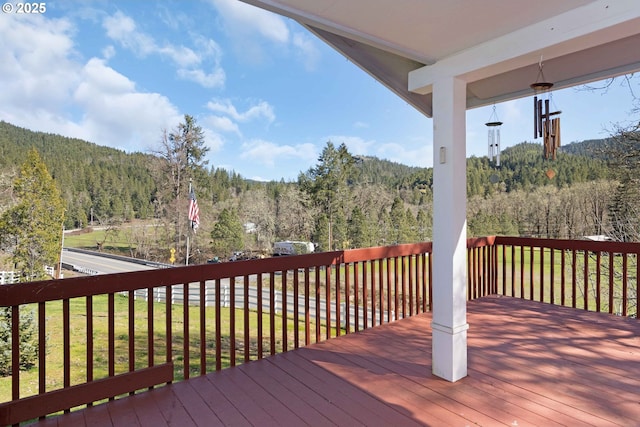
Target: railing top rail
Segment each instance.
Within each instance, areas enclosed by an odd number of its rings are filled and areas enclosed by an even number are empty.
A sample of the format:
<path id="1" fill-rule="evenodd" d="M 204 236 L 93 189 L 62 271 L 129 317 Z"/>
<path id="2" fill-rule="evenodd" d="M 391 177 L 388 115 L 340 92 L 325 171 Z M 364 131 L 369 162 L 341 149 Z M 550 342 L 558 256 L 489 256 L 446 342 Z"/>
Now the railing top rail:
<path id="1" fill-rule="evenodd" d="M 278 272 L 395 257 L 431 252 L 431 242 L 421 243 L 318 253 L 221 263 L 177 267 L 159 270 L 151 270 L 42 281 L 16 284 L 8 286 L 0 286 L 0 306 L 10 306 L 80 297 L 100 295 L 144 288 L 165 286 L 257 274 Z"/>
<path id="2" fill-rule="evenodd" d="M 539 247 L 566 250 L 572 250 L 600 252 L 606 252 L 628 254 L 640 254 L 640 243 L 634 242 L 620 242 L 583 240 L 551 239 L 523 237 L 515 237 L 497 236 L 495 239 L 495 245 Z"/>

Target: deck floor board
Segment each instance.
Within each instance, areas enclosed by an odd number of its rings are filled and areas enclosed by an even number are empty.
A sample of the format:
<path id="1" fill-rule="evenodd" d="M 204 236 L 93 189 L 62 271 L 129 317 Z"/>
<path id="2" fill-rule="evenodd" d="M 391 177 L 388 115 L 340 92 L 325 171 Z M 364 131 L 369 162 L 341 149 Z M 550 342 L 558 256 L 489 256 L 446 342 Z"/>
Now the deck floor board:
<path id="1" fill-rule="evenodd" d="M 431 375 L 431 313 L 423 314 L 283 353 L 75 412 L 40 421 L 36 425 L 80 426 L 97 427 L 104 425 L 177 426 L 389 426 L 576 426 L 636 426 L 640 416 L 640 321 L 512 298 L 491 296 L 468 303 L 468 376 L 453 384 Z"/>

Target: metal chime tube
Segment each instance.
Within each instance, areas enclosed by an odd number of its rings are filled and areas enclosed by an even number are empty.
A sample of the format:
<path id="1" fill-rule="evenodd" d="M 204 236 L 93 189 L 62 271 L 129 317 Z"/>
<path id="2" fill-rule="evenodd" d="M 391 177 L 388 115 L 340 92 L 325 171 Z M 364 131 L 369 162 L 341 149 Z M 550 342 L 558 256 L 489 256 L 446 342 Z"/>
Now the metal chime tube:
<path id="1" fill-rule="evenodd" d="M 498 127 L 496 130 L 496 146 L 495 144 L 496 152 L 496 166 L 500 166 L 500 130 Z"/>
<path id="2" fill-rule="evenodd" d="M 534 139 L 538 139 L 538 101 L 537 96 L 534 96 Z"/>

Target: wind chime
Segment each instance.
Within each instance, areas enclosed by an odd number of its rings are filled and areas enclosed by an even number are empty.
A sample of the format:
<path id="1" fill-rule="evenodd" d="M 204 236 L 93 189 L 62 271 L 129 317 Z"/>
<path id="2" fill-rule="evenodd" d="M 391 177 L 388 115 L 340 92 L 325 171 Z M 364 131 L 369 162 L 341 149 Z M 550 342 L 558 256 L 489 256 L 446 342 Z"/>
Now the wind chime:
<path id="1" fill-rule="evenodd" d="M 497 119 L 496 108 L 494 104 L 492 115 L 490 116 L 489 121 L 485 124 L 488 128 L 488 153 L 489 161 L 495 161 L 496 166 L 500 166 L 500 128 L 503 123 Z"/>
<path id="2" fill-rule="evenodd" d="M 545 159 L 556 159 L 557 150 L 560 145 L 561 140 L 560 135 L 560 117 L 554 117 L 559 115 L 562 111 L 551 111 L 552 103 L 552 97 L 550 89 L 553 87 L 553 83 L 545 81 L 541 61 L 539 64 L 539 73 L 535 83 L 529 85 L 535 91 L 534 100 L 534 139 L 543 138 L 544 156 Z"/>

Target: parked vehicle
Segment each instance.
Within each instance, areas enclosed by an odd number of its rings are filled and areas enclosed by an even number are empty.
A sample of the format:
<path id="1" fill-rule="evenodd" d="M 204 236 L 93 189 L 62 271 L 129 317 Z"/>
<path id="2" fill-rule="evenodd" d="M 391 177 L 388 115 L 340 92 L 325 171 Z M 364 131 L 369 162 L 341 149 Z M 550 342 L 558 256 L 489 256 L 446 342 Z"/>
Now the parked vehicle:
<path id="1" fill-rule="evenodd" d="M 311 253 L 315 252 L 315 246 L 312 242 L 300 241 L 280 241 L 274 243 L 273 250 L 273 256 L 296 255 Z"/>

